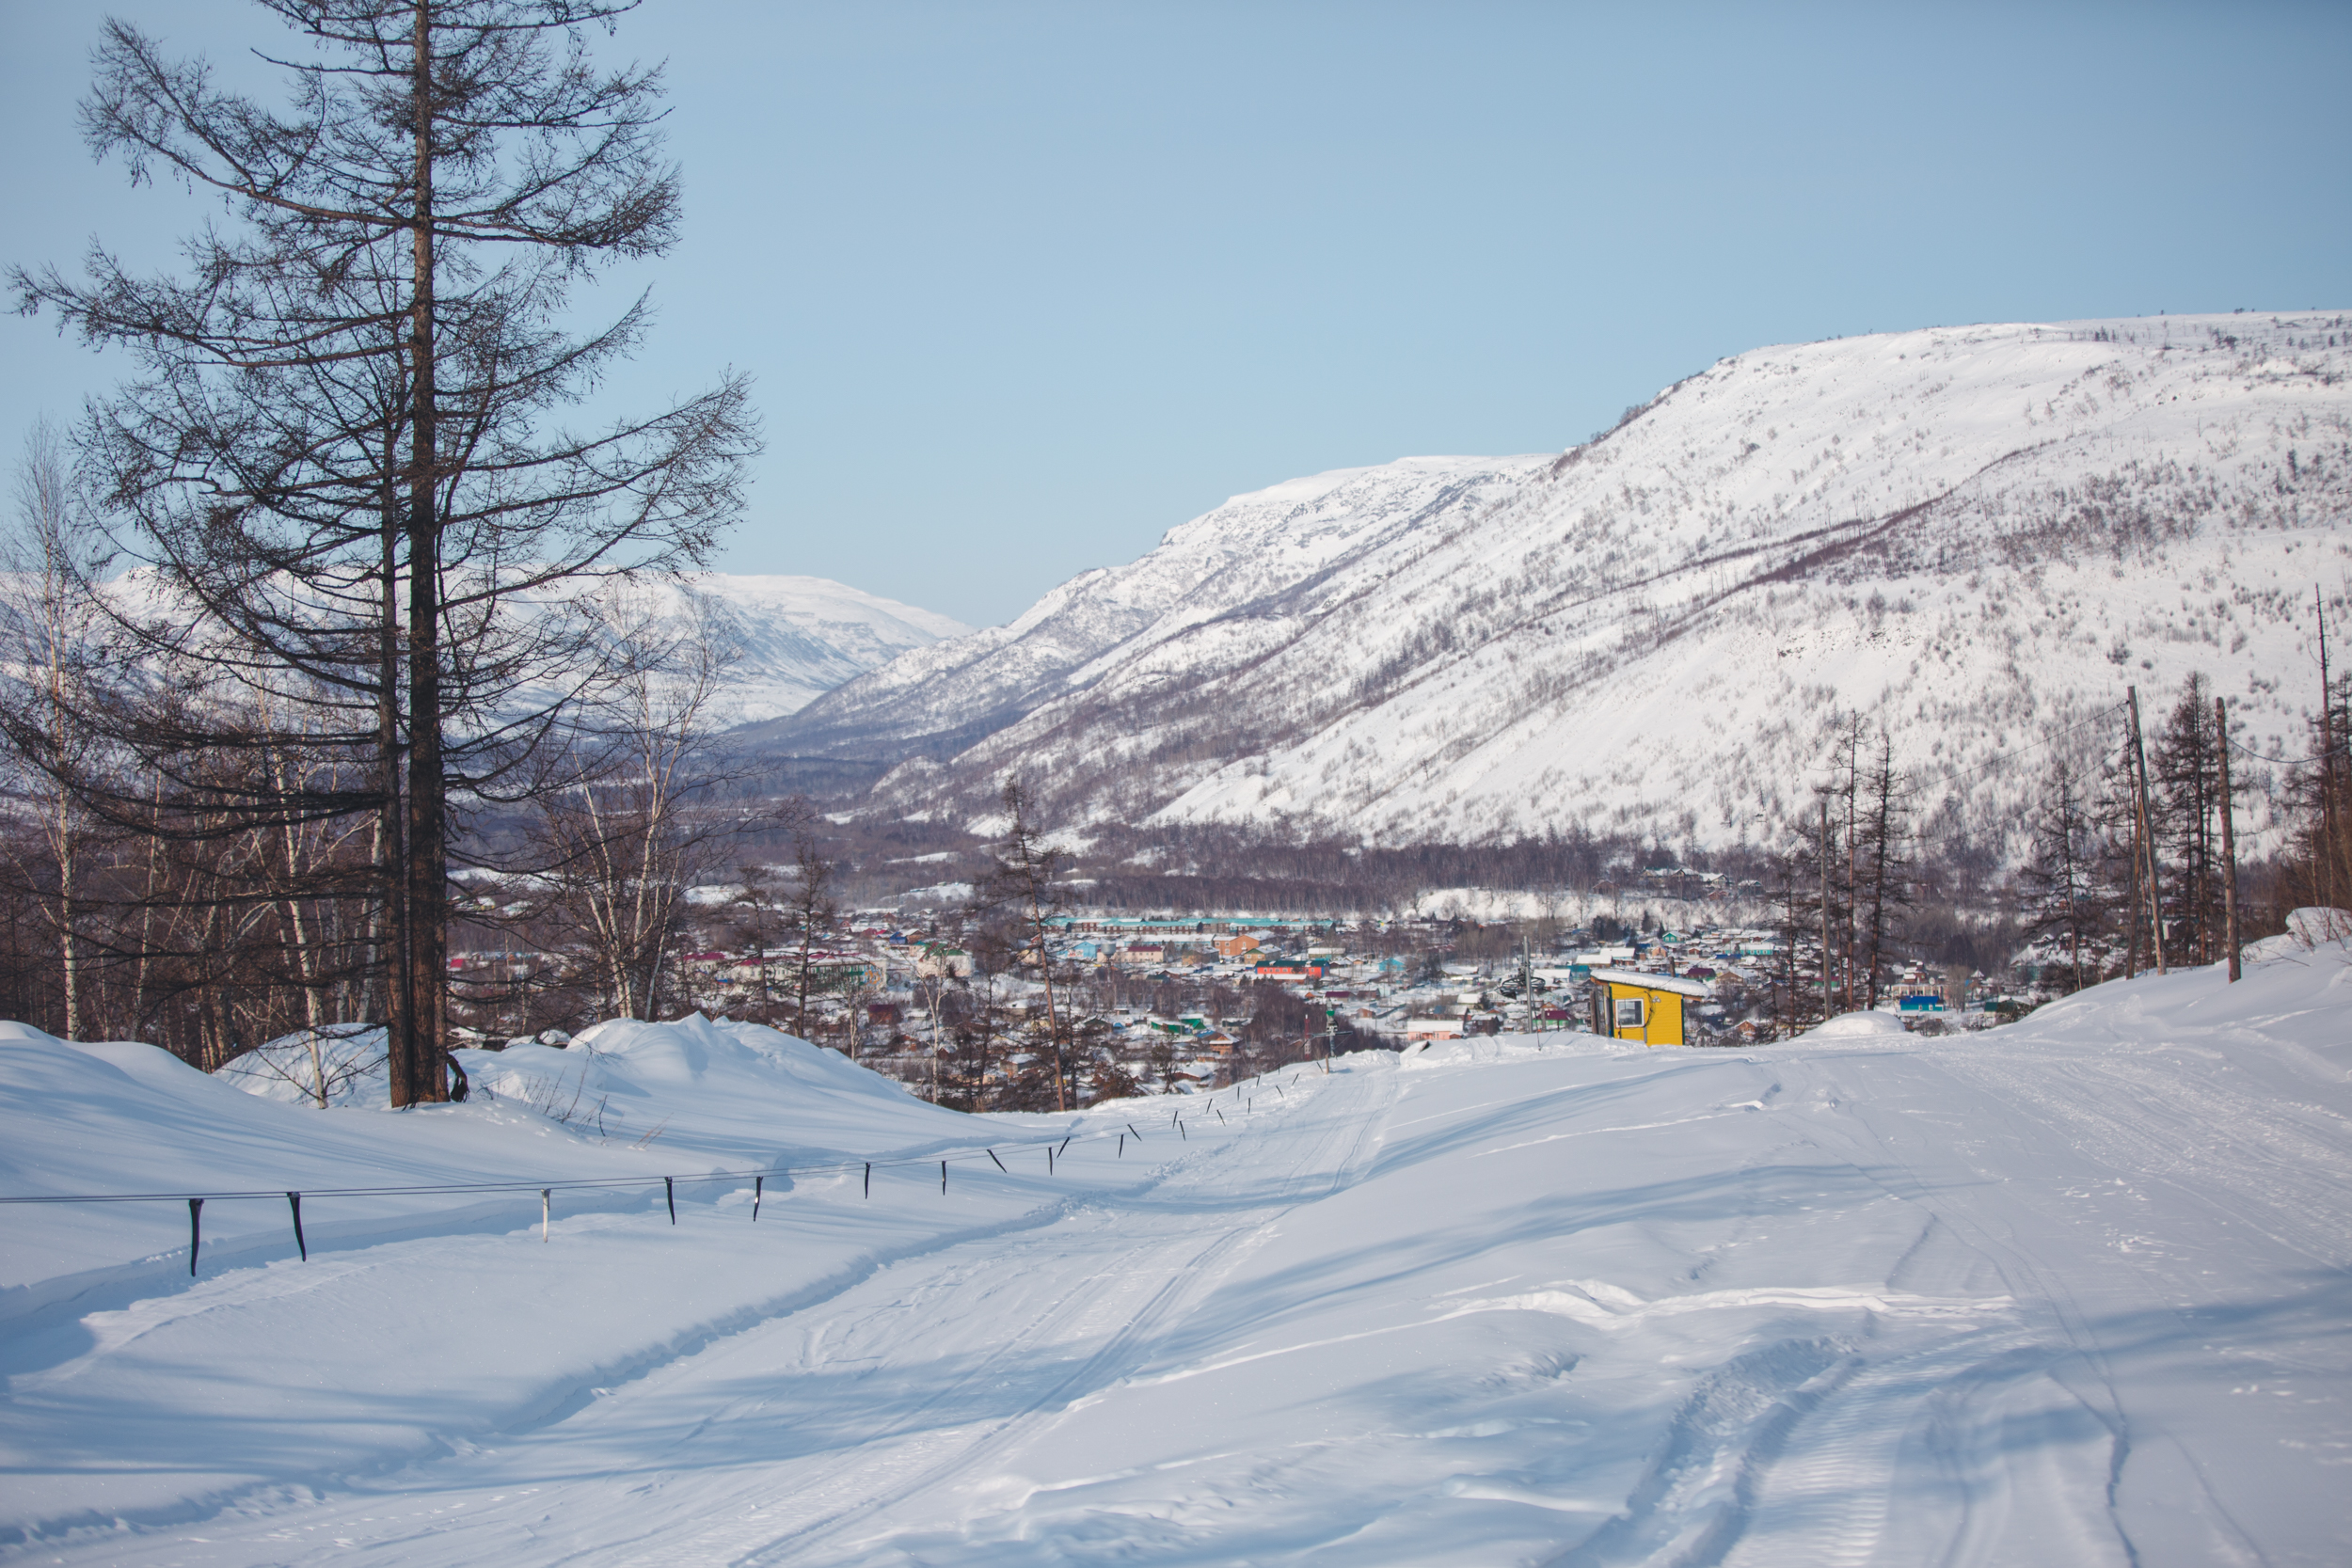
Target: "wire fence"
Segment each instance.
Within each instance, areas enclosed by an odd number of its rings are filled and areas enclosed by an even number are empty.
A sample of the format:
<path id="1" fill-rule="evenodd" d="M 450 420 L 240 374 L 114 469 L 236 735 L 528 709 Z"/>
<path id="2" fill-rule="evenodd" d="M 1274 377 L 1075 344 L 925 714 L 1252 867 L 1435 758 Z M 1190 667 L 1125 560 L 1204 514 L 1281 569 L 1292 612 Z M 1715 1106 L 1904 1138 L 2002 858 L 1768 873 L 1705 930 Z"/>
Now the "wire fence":
<path id="1" fill-rule="evenodd" d="M 0 1205 L 106 1204 L 157 1202 L 186 1203 L 190 1219 L 189 1275 L 195 1277 L 202 1243 L 202 1212 L 206 1203 L 283 1199 L 290 1207 L 293 1233 L 302 1260 L 308 1258 L 302 1211 L 304 1199 L 469 1194 L 538 1193 L 542 1200 L 542 1240 L 550 1239 L 554 1194 L 567 1191 L 662 1189 L 670 1222 L 676 1224 L 675 1194 L 680 1185 L 750 1182 L 754 1193 L 751 1220 L 757 1221 L 768 1179 L 861 1173 L 863 1196 L 871 1197 L 874 1172 L 938 1165 L 942 1193 L 947 1191 L 950 1166 L 988 1160 L 1001 1173 L 1011 1174 L 996 1151 L 1044 1150 L 1050 1178 L 1073 1143 L 1117 1142 L 1118 1157 L 1122 1158 L 1127 1141 L 1146 1142 L 1135 1123 L 1141 1116 L 1095 1132 L 977 1145 L 945 1153 L 898 1154 L 876 1158 L 782 1164 L 747 1169 L 654 1175 L 552 1178 L 515 1177 L 462 1181 L 415 1182 L 329 1187 L 183 1190 L 164 1192 L 0 1195 Z M 1255 1093 L 1269 1090 L 1286 1100 L 1281 1083 L 1254 1079 L 1172 1108 L 1168 1129 L 1188 1144 L 1185 1109 L 1197 1105 L 1196 1121 L 1213 1115 L 1221 1127 L 1229 1125 L 1218 1097 L 1232 1098 L 1242 1115 L 1253 1113 Z"/>

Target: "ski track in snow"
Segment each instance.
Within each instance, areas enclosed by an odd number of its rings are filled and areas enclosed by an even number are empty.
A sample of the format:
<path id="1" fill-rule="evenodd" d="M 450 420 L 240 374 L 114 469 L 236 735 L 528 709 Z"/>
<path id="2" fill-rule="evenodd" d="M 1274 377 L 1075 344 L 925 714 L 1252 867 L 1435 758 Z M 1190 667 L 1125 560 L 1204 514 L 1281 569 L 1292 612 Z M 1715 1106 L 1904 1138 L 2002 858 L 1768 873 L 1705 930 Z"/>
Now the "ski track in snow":
<path id="1" fill-rule="evenodd" d="M 8 1516 L 56 1521 L 0 1559 L 196 1567 L 347 1558 L 408 1564 L 1489 1563 L 1769 1565 L 2339 1563 L 2351 1559 L 2347 1146 L 2350 974 L 2265 965 L 2221 1014 L 2212 971 L 2110 986 L 1990 1036 L 1667 1053 L 1529 1042 L 1342 1061 L 1220 1124 L 1192 1106 L 1187 1137 L 1133 1109 L 1143 1142 L 1075 1144 L 1049 1185 L 1025 1149 L 1004 1178 L 958 1166 L 950 1197 L 903 1172 L 865 1200 L 853 1182 L 805 1181 L 754 1233 L 729 1204 L 577 1216 L 542 1245 L 532 1230 L 398 1240 L 221 1275 L 86 1316 L 78 1341 L 9 1356 Z M 627 1274 L 599 1276 L 655 1317 L 633 1354 L 547 1385 L 527 1413 L 486 1421 L 429 1367 L 414 1371 L 416 1400 L 453 1399 L 433 1454 L 385 1438 L 382 1464 L 354 1466 L 305 1405 L 257 1465 L 235 1361 L 325 1310 L 366 1329 L 371 1298 L 465 1325 L 469 1281 L 495 1311 L 519 1303 L 498 1271 L 545 1277 L 629 1246 L 628 1271 L 695 1270 L 721 1252 L 778 1271 L 764 1293 L 694 1316 Z M 172 1429 L 201 1436 L 198 1360 L 220 1375 L 216 1455 L 192 1455 L 185 1505 L 109 1526 L 107 1423 L 141 1394 Z M 1120 1129 L 1126 1106 L 1074 1118 Z"/>

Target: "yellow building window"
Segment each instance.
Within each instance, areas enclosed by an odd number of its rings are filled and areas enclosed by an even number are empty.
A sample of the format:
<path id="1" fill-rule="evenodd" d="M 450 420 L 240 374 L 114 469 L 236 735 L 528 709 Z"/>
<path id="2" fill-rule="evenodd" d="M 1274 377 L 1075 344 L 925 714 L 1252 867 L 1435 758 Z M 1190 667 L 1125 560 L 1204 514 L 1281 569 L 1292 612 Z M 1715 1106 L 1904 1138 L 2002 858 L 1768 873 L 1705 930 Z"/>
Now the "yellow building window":
<path id="1" fill-rule="evenodd" d="M 1645 1022 L 1645 1004 L 1642 998 L 1618 998 L 1615 1003 L 1615 1023 L 1618 1028 L 1641 1028 Z"/>

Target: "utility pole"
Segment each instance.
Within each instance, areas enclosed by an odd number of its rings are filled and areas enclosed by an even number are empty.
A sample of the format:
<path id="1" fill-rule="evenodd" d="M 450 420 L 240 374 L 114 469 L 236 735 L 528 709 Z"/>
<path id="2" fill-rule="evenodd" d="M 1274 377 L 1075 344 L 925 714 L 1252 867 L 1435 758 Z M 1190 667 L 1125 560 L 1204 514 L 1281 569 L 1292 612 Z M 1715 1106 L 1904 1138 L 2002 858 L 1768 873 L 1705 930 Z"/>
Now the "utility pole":
<path id="1" fill-rule="evenodd" d="M 2153 956 L 2159 976 L 2168 973 L 2161 916 L 2160 888 L 2153 833 L 2147 783 L 2147 768 L 2135 686 L 2126 688 L 2136 790 L 2137 833 L 2145 865 L 2145 877 Z"/>
<path id="2" fill-rule="evenodd" d="M 2235 983 L 2241 978 L 2240 933 L 2233 830 L 2233 803 L 2229 763 L 2229 741 L 2225 701 L 2217 696 L 2215 701 L 2218 761 L 2225 911 L 2225 937 L 2229 982 Z"/>

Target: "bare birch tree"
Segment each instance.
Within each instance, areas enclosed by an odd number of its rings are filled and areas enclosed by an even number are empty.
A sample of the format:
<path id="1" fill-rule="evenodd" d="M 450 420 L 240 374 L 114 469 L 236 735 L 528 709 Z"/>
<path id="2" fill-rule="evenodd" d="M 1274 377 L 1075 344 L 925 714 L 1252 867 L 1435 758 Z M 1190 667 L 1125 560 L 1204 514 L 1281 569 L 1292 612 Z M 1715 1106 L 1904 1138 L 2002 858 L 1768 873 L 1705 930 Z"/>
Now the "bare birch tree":
<path id="1" fill-rule="evenodd" d="M 37 814 L 55 880 L 50 905 L 57 945 L 64 1038 L 84 1038 L 81 951 L 77 937 L 77 883 L 89 833 L 87 819 L 66 781 L 86 772 L 87 736 L 76 716 L 82 705 L 78 688 L 86 649 L 73 556 L 80 540 L 72 482 L 61 439 L 45 422 L 31 432 L 16 474 L 16 533 L 7 544 L 5 613 L 10 642 L 7 657 L 21 687 L 8 705 L 23 720 L 23 738 L 40 753 L 24 785 Z"/>
<path id="2" fill-rule="evenodd" d="M 683 922 L 689 888 L 721 865 L 748 821 L 713 800 L 725 778 L 709 758 L 710 720 L 730 657 L 723 628 L 701 614 L 691 599 L 685 625 L 666 623 L 632 595 L 623 595 L 607 609 L 616 629 L 607 655 L 618 672 L 609 689 L 565 731 L 564 746 L 551 754 L 562 777 L 538 781 L 528 790 L 538 815 L 541 837 L 511 869 L 553 888 L 551 912 L 591 951 L 616 1016 L 652 1018 L 663 967 Z"/>

